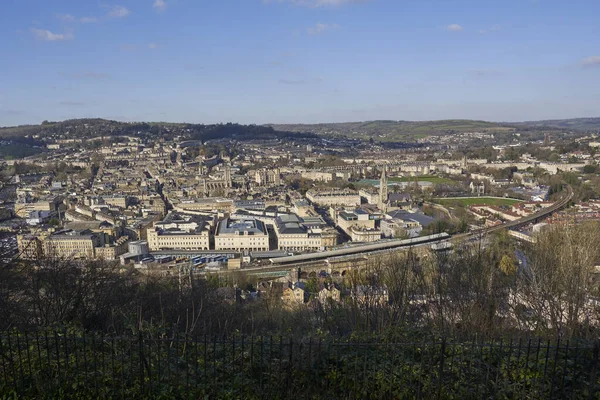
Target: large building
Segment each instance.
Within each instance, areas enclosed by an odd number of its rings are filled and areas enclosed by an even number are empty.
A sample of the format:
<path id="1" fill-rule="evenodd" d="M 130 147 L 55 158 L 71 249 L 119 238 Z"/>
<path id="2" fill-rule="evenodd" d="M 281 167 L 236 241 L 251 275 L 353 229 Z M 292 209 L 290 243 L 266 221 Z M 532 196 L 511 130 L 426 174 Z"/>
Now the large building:
<path id="1" fill-rule="evenodd" d="M 199 216 L 185 215 L 177 213 L 169 213 L 162 222 L 154 222 L 154 227 L 147 232 L 147 239 L 150 250 L 156 251 L 172 249 L 195 250 L 210 250 L 210 231 L 211 227 L 214 222 L 214 218 L 206 218 Z"/>
<path id="2" fill-rule="evenodd" d="M 366 187 L 368 188 L 362 188 L 359 190 L 359 194 L 361 198 L 361 201 L 363 201 L 368 204 L 377 204 L 379 200 L 379 191 L 378 191 L 371 187 Z"/>
<path id="3" fill-rule="evenodd" d="M 107 196 L 102 196 L 102 201 L 103 199 L 104 204 L 106 204 L 125 209 L 130 203 L 130 199 L 128 196 L 122 195 L 109 195 Z"/>
<path id="4" fill-rule="evenodd" d="M 245 250 L 252 251 L 267 251 L 270 249 L 269 242 L 269 235 L 266 227 L 264 223 L 255 219 L 245 219 L 235 220 L 227 218 L 219 222 L 215 236 L 215 250 L 232 250 L 241 251 Z"/>
<path id="5" fill-rule="evenodd" d="M 279 186 L 281 183 L 281 173 L 279 168 L 275 168 L 273 169 L 260 169 L 255 172 L 255 182 L 260 186 Z"/>
<path id="6" fill-rule="evenodd" d="M 369 211 L 362 209 L 357 209 L 353 211 L 344 210 L 338 213 L 337 218 L 337 224 L 350 237 L 352 241 L 361 242 L 372 242 L 381 239 L 381 230 L 376 227 L 376 220 L 380 218 L 380 215 L 371 213 Z"/>
<path id="7" fill-rule="evenodd" d="M 301 217 L 310 216 L 310 215 L 314 215 L 316 214 L 313 207 L 304 199 L 297 199 L 292 202 L 292 209 L 294 213 Z"/>
<path id="8" fill-rule="evenodd" d="M 321 191 L 309 190 L 306 194 L 307 199 L 313 203 L 322 206 L 346 206 L 351 207 L 356 206 L 360 206 L 361 202 L 360 195 L 355 191 L 347 189 L 349 190 L 335 190 Z"/>
<path id="9" fill-rule="evenodd" d="M 123 236 L 114 241 L 114 243 L 110 244 L 105 244 L 104 247 L 99 247 L 95 248 L 95 258 L 107 260 L 113 260 L 117 259 L 120 255 L 125 254 L 128 250 L 129 237 Z"/>
<path id="10" fill-rule="evenodd" d="M 319 251 L 335 245 L 337 241 L 337 232 L 325 228 L 326 224 L 320 217 L 304 218 L 304 219 L 292 214 L 293 215 L 285 215 L 277 217 L 274 225 L 278 240 L 278 249 L 289 251 Z"/>
<path id="11" fill-rule="evenodd" d="M 20 256 L 23 259 L 36 259 L 42 257 L 44 253 L 44 249 L 43 244 L 44 239 L 36 235 L 17 235 L 17 243 Z"/>
<path id="12" fill-rule="evenodd" d="M 32 211 L 56 211 L 63 200 L 63 197 L 59 196 L 50 196 L 44 199 L 34 198 L 28 194 L 19 198 L 15 204 L 14 208 L 15 214 L 19 217 L 24 218 L 28 218 Z"/>
<path id="13" fill-rule="evenodd" d="M 330 182 L 334 179 L 334 173 L 330 172 L 326 172 L 314 170 L 309 170 L 301 173 L 302 178 L 313 180 L 313 181 Z"/>
<path id="14" fill-rule="evenodd" d="M 94 259 L 99 258 L 112 260 L 116 258 L 127 251 L 127 244 L 129 239 L 126 237 L 120 237 L 111 243 L 105 234 L 100 232 L 92 232 L 90 229 L 82 230 L 65 229 L 52 234 L 47 232 L 39 235 L 19 235 L 17 239 L 18 247 L 22 258 L 27 259 L 33 259 L 44 256 L 53 257 L 59 257 L 69 259 Z"/>
<path id="15" fill-rule="evenodd" d="M 375 242 L 381 239 L 381 230 L 376 228 L 367 228 L 355 226 L 351 226 L 348 231 L 349 236 L 353 242 Z"/>
<path id="16" fill-rule="evenodd" d="M 234 208 L 234 201 L 230 199 L 218 197 L 216 198 L 204 198 L 193 200 L 186 200 L 179 203 L 175 205 L 175 209 L 180 211 L 205 212 L 219 211 L 232 212 Z"/>
<path id="17" fill-rule="evenodd" d="M 47 237 L 44 243 L 44 250 L 45 254 L 61 257 L 65 257 L 77 259 L 83 258 L 88 259 L 92 259 L 96 257 L 95 250 L 96 247 L 103 247 L 105 244 L 104 235 L 95 233 L 89 230 L 78 231 L 74 230 L 66 230 Z"/>
<path id="18" fill-rule="evenodd" d="M 420 212 L 410 212 L 403 210 L 395 210 L 388 213 L 385 219 L 382 219 L 380 223 L 380 228 L 384 237 L 390 238 L 415 237 L 419 235 L 423 228 L 428 226 L 436 220 Z"/>

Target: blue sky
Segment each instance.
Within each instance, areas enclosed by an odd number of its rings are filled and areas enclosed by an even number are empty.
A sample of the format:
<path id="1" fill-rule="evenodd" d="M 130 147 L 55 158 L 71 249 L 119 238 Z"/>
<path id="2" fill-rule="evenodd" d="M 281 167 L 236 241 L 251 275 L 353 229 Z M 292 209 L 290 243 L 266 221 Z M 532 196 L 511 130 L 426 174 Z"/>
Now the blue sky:
<path id="1" fill-rule="evenodd" d="M 0 17 L 0 126 L 84 117 L 99 117 L 130 121 L 223 122 L 260 123 L 304 123 L 389 119 L 417 120 L 464 118 L 507 121 L 600 116 L 600 0 L 215 0 L 4 0 Z"/>

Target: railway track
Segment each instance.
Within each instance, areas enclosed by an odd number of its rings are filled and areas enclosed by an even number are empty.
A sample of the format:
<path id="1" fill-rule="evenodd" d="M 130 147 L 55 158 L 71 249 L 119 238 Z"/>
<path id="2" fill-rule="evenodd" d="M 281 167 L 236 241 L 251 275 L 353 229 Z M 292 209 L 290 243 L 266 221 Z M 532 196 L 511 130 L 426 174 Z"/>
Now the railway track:
<path id="1" fill-rule="evenodd" d="M 566 207 L 573 198 L 574 194 L 572 187 L 570 185 L 566 185 L 567 193 L 562 199 L 551 206 L 543 209 L 532 215 L 513 221 L 478 231 L 451 236 L 453 240 L 464 239 L 472 236 L 492 233 L 506 229 L 522 226 L 548 216 Z"/>

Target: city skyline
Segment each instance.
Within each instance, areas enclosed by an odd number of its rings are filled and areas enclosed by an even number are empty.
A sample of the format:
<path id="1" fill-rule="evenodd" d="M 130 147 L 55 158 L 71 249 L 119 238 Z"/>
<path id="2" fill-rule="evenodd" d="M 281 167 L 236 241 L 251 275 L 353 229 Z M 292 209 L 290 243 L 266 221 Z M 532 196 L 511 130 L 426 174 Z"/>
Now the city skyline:
<path id="1" fill-rule="evenodd" d="M 127 121 L 278 123 L 311 123 L 383 119 L 406 120 L 427 120 L 457 118 L 511 121 L 597 116 L 600 100 L 600 31 L 594 17 L 600 10 L 596 2 L 518 1 L 480 3 L 472 1 L 308 0 L 266 0 L 226 1 L 207 5 L 185 0 L 123 0 L 115 2 L 78 2 L 62 0 L 48 4 L 38 0 L 10 1 L 2 15 L 0 51 L 7 56 L 0 67 L 0 125 L 4 126 L 74 118 L 97 117 Z"/>

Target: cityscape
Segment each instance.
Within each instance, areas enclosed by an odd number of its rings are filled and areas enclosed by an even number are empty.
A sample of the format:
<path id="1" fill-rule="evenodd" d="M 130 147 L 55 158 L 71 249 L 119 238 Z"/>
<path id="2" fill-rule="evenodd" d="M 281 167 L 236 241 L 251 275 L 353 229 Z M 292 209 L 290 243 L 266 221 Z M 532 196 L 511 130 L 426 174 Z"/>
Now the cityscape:
<path id="1" fill-rule="evenodd" d="M 30 399 L 200 399 L 599 399 L 600 393 L 600 39 L 600 3 L 510 0 L 506 2 L 379 0 L 234 0 L 216 3 L 175 0 L 122 0 L 122 4 L 35 0 L 8 3 L 2 25 L 0 103 L 0 398 Z"/>
<path id="2" fill-rule="evenodd" d="M 519 128 L 500 129 L 510 144 L 492 147 L 493 159 L 471 158 L 468 149 L 483 136 L 493 141 L 494 133 L 469 132 L 446 136 L 446 143 L 403 143 L 401 149 L 388 149 L 385 142 L 330 140 L 318 137 L 255 140 L 217 139 L 204 141 L 164 128 L 165 136 L 149 140 L 147 131 L 134 136 L 99 136 L 80 139 L 63 134 L 31 137 L 45 145 L 39 156 L 5 161 L 5 171 L 14 171 L 6 187 L 13 201 L 5 200 L 3 230 L 12 235 L 4 239 L 22 259 L 34 259 L 49 255 L 77 260 L 114 260 L 141 273 L 167 275 L 216 273 L 235 270 L 278 274 L 300 268 L 304 263 L 293 264 L 294 256 L 302 256 L 318 274 L 336 276 L 345 265 L 374 254 L 374 247 L 386 252 L 398 247 L 411 247 L 407 239 L 428 238 L 444 232 L 447 236 L 432 239 L 441 251 L 451 251 L 453 235 L 481 233 L 493 227 L 510 226 L 508 233 L 519 240 L 535 241 L 535 234 L 558 224 L 596 218 L 600 202 L 581 197 L 567 210 L 566 203 L 554 208 L 565 196 L 551 192 L 552 178 L 566 172 L 577 176 L 595 168 L 596 135 L 576 134 L 577 150 L 562 153 L 550 133 L 540 133 L 542 140 L 520 140 Z M 103 130 L 103 121 L 76 120 L 55 124 L 69 129 Z M 552 152 L 545 160 L 524 151 L 530 148 L 538 152 Z M 273 265 L 290 264 L 276 271 Z M 341 250 L 353 255 L 336 256 Z"/>

